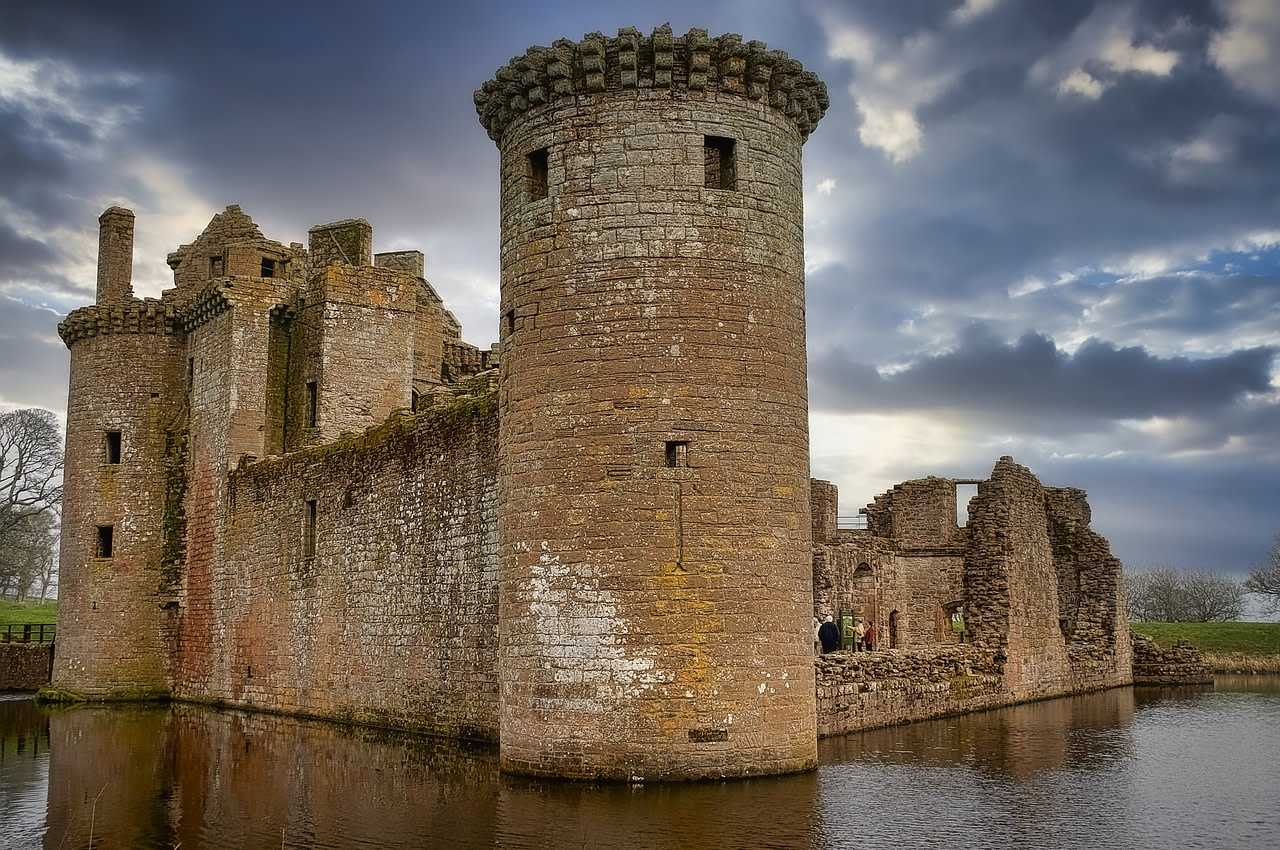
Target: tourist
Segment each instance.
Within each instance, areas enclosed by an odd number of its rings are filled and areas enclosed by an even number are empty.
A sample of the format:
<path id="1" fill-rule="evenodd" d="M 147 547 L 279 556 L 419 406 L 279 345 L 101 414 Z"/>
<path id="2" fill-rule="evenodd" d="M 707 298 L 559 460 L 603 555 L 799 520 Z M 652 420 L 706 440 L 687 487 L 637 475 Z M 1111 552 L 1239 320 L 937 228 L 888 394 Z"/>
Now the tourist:
<path id="1" fill-rule="evenodd" d="M 839 649 L 841 641 L 841 637 L 839 627 L 835 624 L 831 615 L 828 615 L 819 628 L 818 635 L 821 645 L 822 654 L 833 652 Z"/>
<path id="2" fill-rule="evenodd" d="M 855 647 L 855 651 L 863 651 L 864 647 L 864 639 L 866 631 L 866 627 L 862 619 L 858 618 L 854 627 Z"/>
<path id="3" fill-rule="evenodd" d="M 874 628 L 873 624 L 868 624 L 866 628 L 863 640 L 866 650 L 870 652 L 874 650 Z"/>
<path id="4" fill-rule="evenodd" d="M 821 623 L 816 614 L 813 618 L 813 630 L 812 635 L 814 654 L 815 656 L 821 654 L 821 642 L 819 636 L 819 634 Z"/>

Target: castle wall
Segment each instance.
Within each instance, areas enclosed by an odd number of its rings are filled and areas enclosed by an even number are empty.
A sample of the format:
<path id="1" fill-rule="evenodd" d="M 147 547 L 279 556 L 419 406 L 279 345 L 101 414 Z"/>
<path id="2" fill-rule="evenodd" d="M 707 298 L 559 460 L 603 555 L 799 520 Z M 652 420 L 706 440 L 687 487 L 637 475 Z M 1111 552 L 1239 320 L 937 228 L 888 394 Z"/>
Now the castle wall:
<path id="1" fill-rule="evenodd" d="M 821 656 L 816 660 L 818 734 L 823 737 L 994 707 L 1012 702 L 992 653 L 970 645 L 892 651 L 844 652 Z"/>
<path id="2" fill-rule="evenodd" d="M 52 687 L 92 695 L 135 695 L 168 690 L 168 622 L 173 576 L 163 568 L 167 430 L 171 426 L 180 385 L 181 349 L 176 337 L 167 334 L 164 313 L 157 302 L 134 302 L 108 307 L 90 307 L 74 313 L 63 326 L 71 353 L 60 552 L 59 627 Z M 109 463 L 106 432 L 120 432 L 120 463 Z M 111 527 L 111 557 L 100 557 L 100 527 Z"/>
<path id="3" fill-rule="evenodd" d="M 462 401 L 415 417 L 403 416 L 360 436 L 245 466 L 228 478 L 222 552 L 209 566 L 207 601 L 199 622 L 188 612 L 184 659 L 176 674 L 178 696 L 477 738 L 497 738 L 496 423 L 487 399 Z M 315 554 L 306 554 L 308 500 L 316 502 Z"/>
<path id="4" fill-rule="evenodd" d="M 812 602 L 805 355 L 800 133 L 785 114 L 728 92 L 692 91 L 678 99 L 657 88 L 611 92 L 587 99 L 559 100 L 521 115 L 502 135 L 502 360 L 501 364 L 502 760 L 508 770 L 559 775 L 660 778 L 775 773 L 815 764 L 811 630 Z M 707 136 L 736 139 L 736 189 L 705 188 Z M 537 199 L 530 187 L 530 152 L 546 148 L 548 198 Z M 667 466 L 666 442 L 685 442 Z"/>

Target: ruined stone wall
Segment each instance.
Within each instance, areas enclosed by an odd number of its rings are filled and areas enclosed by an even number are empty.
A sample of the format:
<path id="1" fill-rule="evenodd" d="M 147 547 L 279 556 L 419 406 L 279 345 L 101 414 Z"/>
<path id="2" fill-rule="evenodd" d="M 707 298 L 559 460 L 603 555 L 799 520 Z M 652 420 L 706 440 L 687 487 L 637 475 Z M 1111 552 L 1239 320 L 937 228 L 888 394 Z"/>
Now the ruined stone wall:
<path id="1" fill-rule="evenodd" d="M 906 650 L 836 653 L 821 656 L 816 660 L 818 734 L 823 737 L 993 707 L 1011 702 L 992 653 L 970 645 Z"/>
<path id="2" fill-rule="evenodd" d="M 44 644 L 13 642 L 0 642 L 0 692 L 9 691 L 36 691 L 50 684 L 54 652 L 53 644 Z"/>
<path id="3" fill-rule="evenodd" d="M 1130 635 L 1132 646 L 1132 682 L 1137 685 L 1161 685 L 1212 684 L 1213 677 L 1202 652 L 1188 642 L 1179 641 L 1170 647 L 1162 647 L 1149 637 L 1135 633 Z"/>
<path id="4" fill-rule="evenodd" d="M 812 608 L 803 268 L 801 144 L 822 110 L 770 108 L 770 66 L 788 59 L 732 37 L 711 41 L 701 32 L 678 40 L 662 28 L 648 40 L 631 31 L 530 52 L 528 74 L 512 65 L 477 93 L 478 111 L 501 151 L 501 328 L 502 761 L 511 771 L 585 777 L 684 778 L 784 772 L 814 765 Z M 734 140 L 733 187 L 704 185 L 715 138 Z M 775 73 L 779 83 L 807 90 L 793 62 Z"/>
<path id="5" fill-rule="evenodd" d="M 970 503 L 969 544 L 965 560 L 966 618 L 975 642 L 1005 656 L 1005 673 L 1010 690 L 1021 698 L 1033 698 L 1128 683 L 1132 675 L 1119 562 L 1112 557 L 1105 540 L 1088 528 L 1089 512 L 1082 491 L 1044 489 L 1030 471 L 1006 457 L 999 460 L 990 479 L 980 484 L 978 494 Z"/>
<path id="6" fill-rule="evenodd" d="M 964 601 L 964 557 L 962 549 L 952 552 L 931 552 L 913 551 L 899 552 L 895 557 L 894 580 L 886 587 L 881 607 L 886 612 L 881 617 L 887 630 L 889 614 L 896 612 L 897 646 L 909 648 L 961 642 L 959 634 L 950 627 L 946 612 L 949 606 Z"/>
<path id="7" fill-rule="evenodd" d="M 59 629 L 52 685 L 59 689 L 97 695 L 142 694 L 168 690 L 168 618 L 172 576 L 163 569 L 167 432 L 179 410 L 182 350 L 158 301 L 130 302 L 79 309 L 60 328 L 71 351 L 60 560 Z M 120 463 L 109 463 L 107 440 L 107 432 L 120 432 Z M 99 526 L 111 528 L 111 557 L 100 557 Z"/>
<path id="8" fill-rule="evenodd" d="M 414 417 L 405 415 L 362 435 L 246 466 L 229 477 L 221 555 L 210 565 L 201 623 L 189 607 L 183 638 L 188 649 L 176 674 L 179 696 L 476 738 L 497 738 L 496 424 L 490 396 L 461 401 Z M 307 555 L 307 501 L 315 501 L 314 555 Z"/>

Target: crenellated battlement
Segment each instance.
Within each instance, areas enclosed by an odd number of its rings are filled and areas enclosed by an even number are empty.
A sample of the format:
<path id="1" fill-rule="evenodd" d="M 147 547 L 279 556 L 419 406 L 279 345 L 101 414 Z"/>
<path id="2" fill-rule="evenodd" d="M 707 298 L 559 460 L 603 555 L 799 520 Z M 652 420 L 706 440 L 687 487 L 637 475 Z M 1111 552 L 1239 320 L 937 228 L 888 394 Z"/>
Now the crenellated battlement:
<path id="1" fill-rule="evenodd" d="M 110 334 L 168 334 L 174 331 L 175 312 L 173 307 L 158 299 L 135 299 L 130 301 L 82 307 L 70 313 L 58 326 L 59 335 L 68 347 L 85 338 Z"/>
<path id="2" fill-rule="evenodd" d="M 561 98 L 639 89 L 669 89 L 674 93 L 710 90 L 740 94 L 747 99 L 766 103 L 789 117 L 803 138 L 809 137 L 830 104 L 826 86 L 814 73 L 804 70 L 800 62 L 760 41 L 744 42 L 738 33 L 709 37 L 706 30 L 694 28 L 682 36 L 674 36 L 669 25 L 662 25 L 646 37 L 634 28 L 622 28 L 614 38 L 591 32 L 577 42 L 560 38 L 551 47 L 535 46 L 502 67 L 473 94 L 478 116 L 492 140 L 498 141 L 507 127 L 521 114 Z"/>

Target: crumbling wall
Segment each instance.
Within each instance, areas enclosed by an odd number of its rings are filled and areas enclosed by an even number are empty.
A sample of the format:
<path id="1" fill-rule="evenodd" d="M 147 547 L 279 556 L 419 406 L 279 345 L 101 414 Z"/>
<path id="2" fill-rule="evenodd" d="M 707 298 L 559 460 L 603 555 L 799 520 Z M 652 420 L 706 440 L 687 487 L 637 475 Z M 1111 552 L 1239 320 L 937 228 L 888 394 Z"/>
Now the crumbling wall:
<path id="1" fill-rule="evenodd" d="M 908 650 L 824 654 L 816 659 L 818 735 L 822 737 L 993 707 L 1009 701 L 993 653 L 970 645 Z"/>
<path id="2" fill-rule="evenodd" d="M 491 396 L 484 394 L 414 416 L 403 415 L 358 436 L 245 466 L 228 477 L 223 554 L 210 566 L 204 623 L 183 635 L 190 649 L 177 675 L 179 696 L 476 738 L 497 737 L 496 419 Z M 314 554 L 308 554 L 308 502 L 315 502 Z"/>
<path id="3" fill-rule="evenodd" d="M 1152 639 L 1144 635 L 1134 633 L 1130 635 L 1132 648 L 1132 676 L 1134 684 L 1147 685 L 1212 684 L 1213 677 L 1202 653 L 1187 641 L 1177 641 L 1172 647 L 1161 647 Z"/>
<path id="4" fill-rule="evenodd" d="M 1084 491 L 1073 488 L 1045 488 L 1045 507 L 1057 578 L 1059 601 L 1059 627 L 1066 641 L 1073 676 L 1078 688 L 1106 686 L 1128 682 L 1132 665 L 1132 655 L 1122 581 L 1123 569 L 1121 562 L 1112 555 L 1108 542 L 1090 528 L 1091 511 Z"/>
<path id="5" fill-rule="evenodd" d="M 1111 554 L 1105 540 L 1088 528 L 1089 512 L 1082 490 L 1044 488 L 1029 470 L 1005 456 L 997 463 L 990 480 L 980 483 L 978 495 L 970 502 L 969 545 L 965 560 L 966 616 L 974 641 L 1004 657 L 1008 688 L 1020 698 L 1033 698 L 1127 683 L 1131 675 L 1123 594 L 1119 585 L 1120 564 Z"/>

